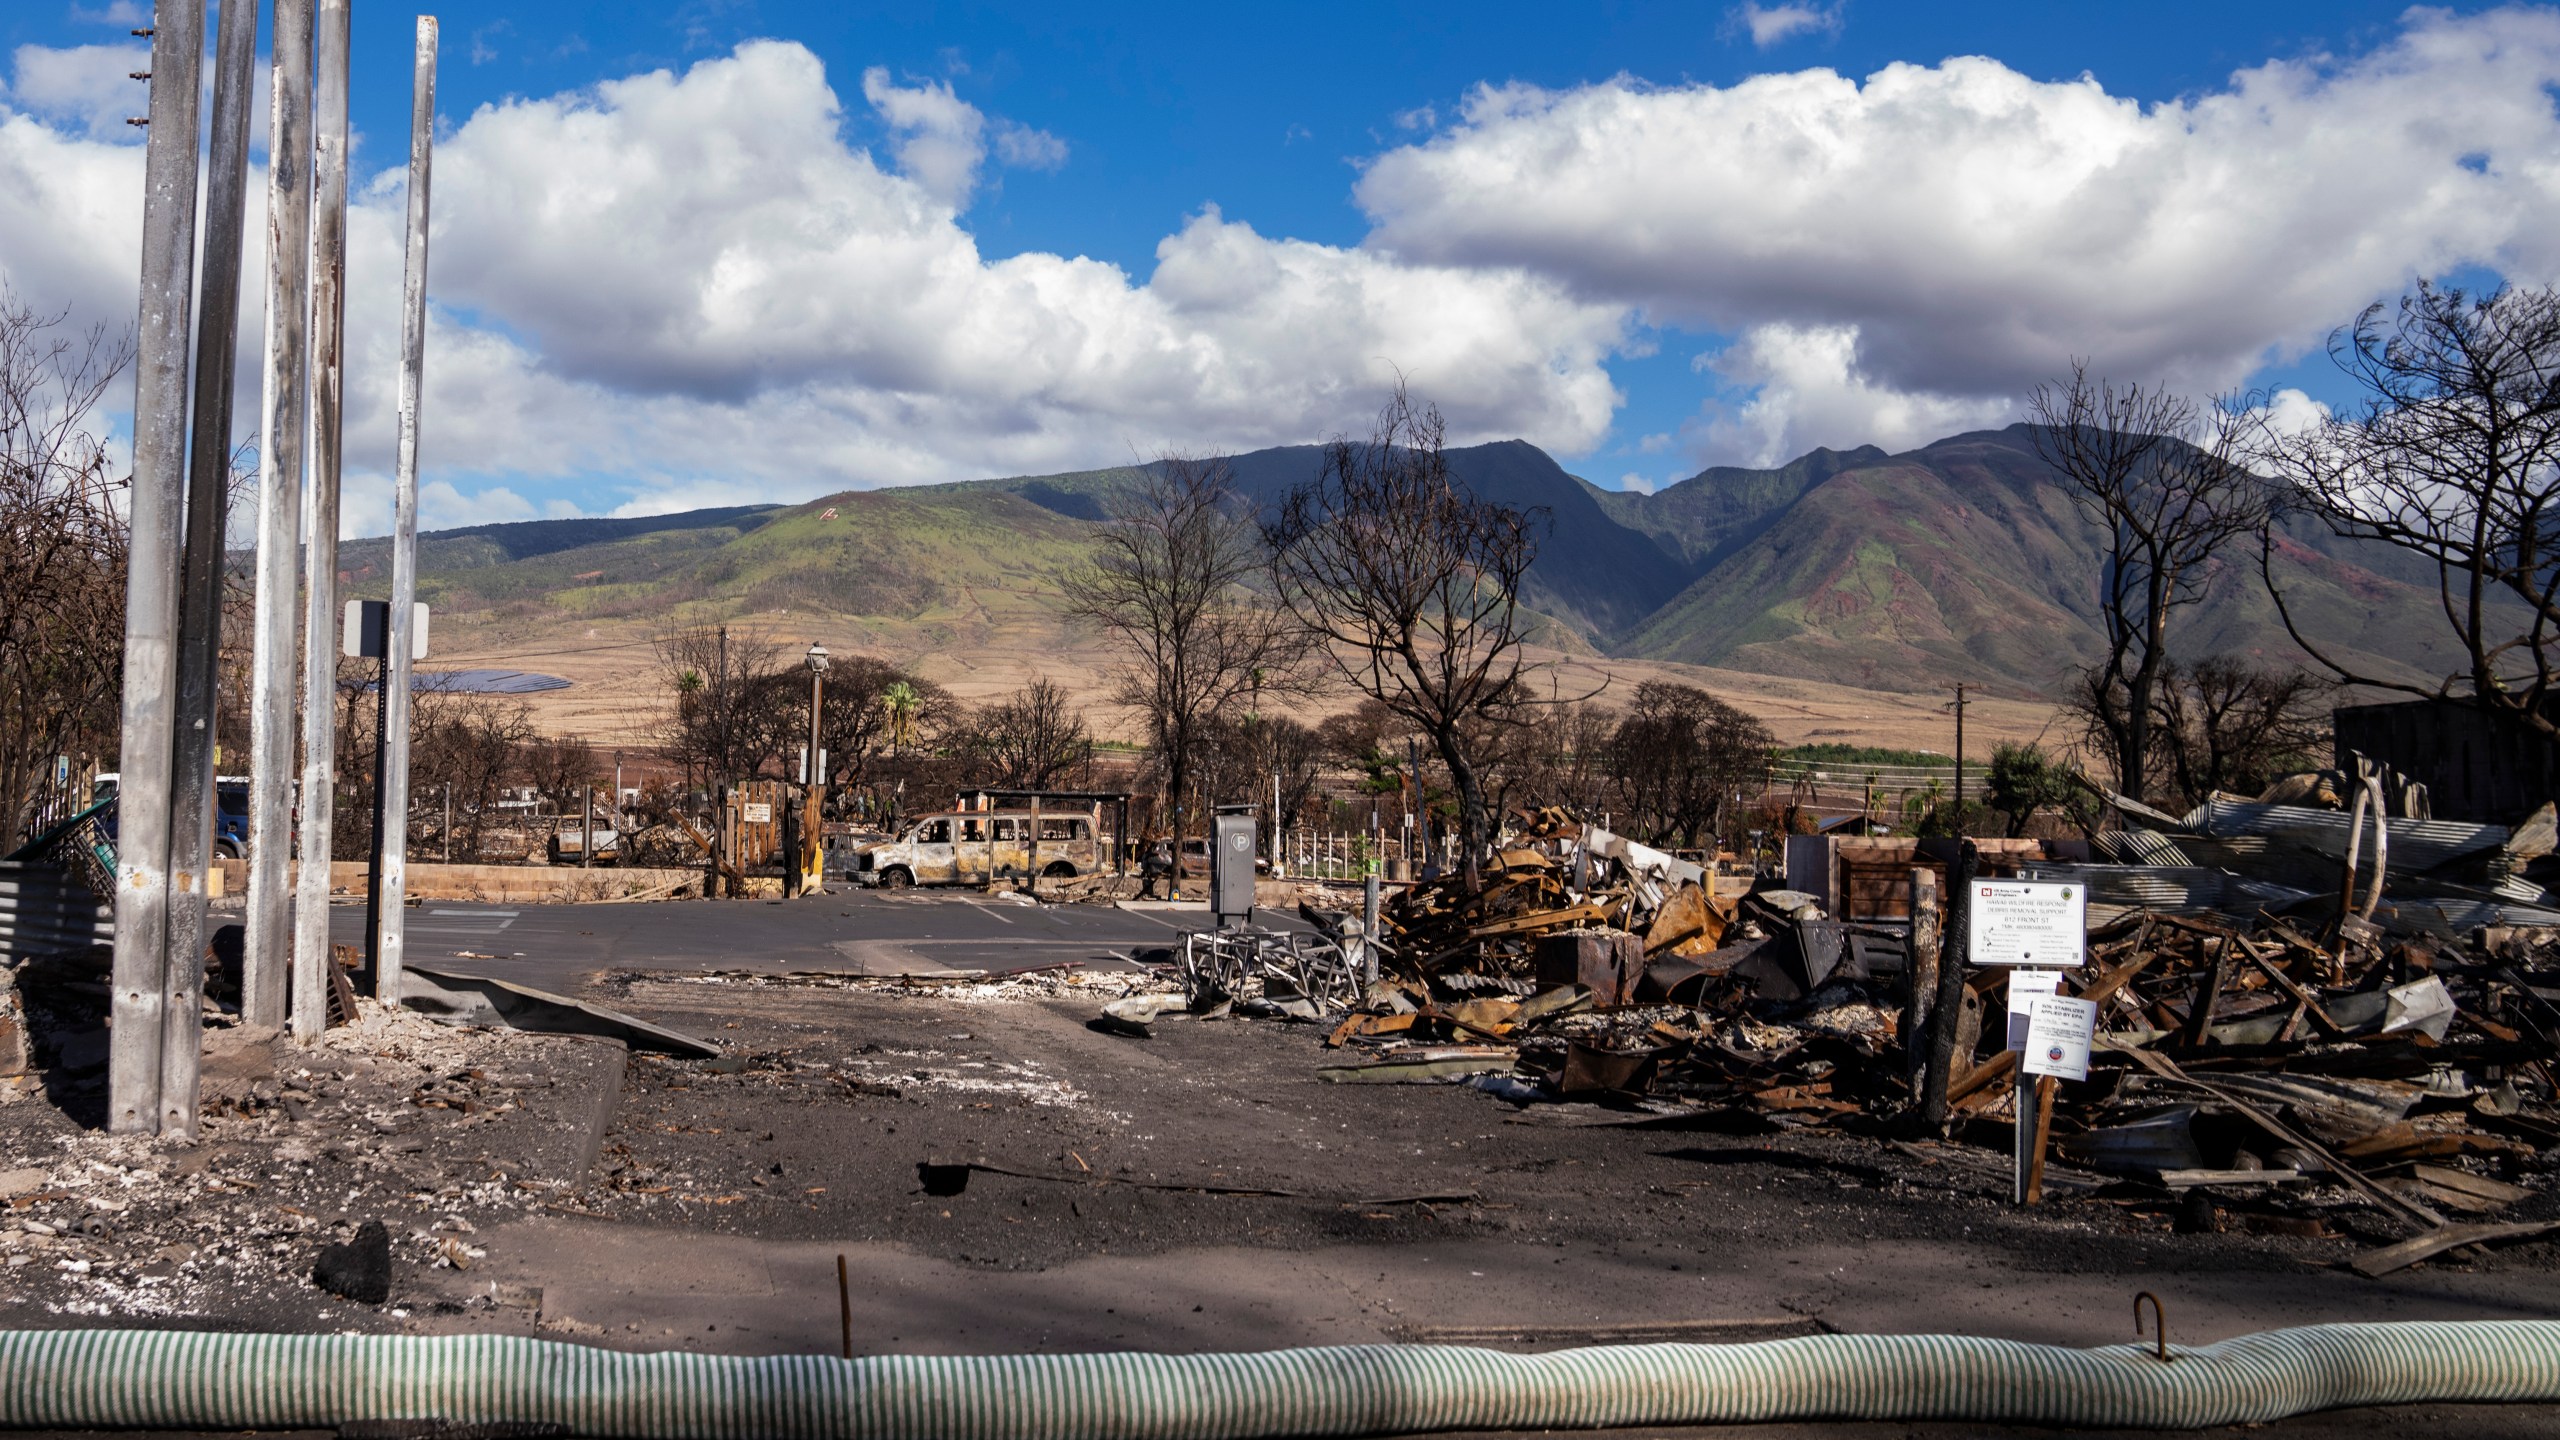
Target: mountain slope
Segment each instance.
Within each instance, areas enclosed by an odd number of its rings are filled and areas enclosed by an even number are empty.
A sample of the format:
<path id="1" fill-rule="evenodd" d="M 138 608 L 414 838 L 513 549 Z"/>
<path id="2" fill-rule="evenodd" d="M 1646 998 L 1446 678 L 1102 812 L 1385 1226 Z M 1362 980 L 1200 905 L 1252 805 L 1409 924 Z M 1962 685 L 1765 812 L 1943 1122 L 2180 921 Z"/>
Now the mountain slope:
<path id="1" fill-rule="evenodd" d="M 1549 525 L 1525 597 L 1558 649 L 1906 693 L 1962 681 L 2022 696 L 2049 695 L 2101 645 L 2096 572 L 2102 537 L 2035 451 L 2030 431 L 2016 428 L 1953 437 L 1898 456 L 1873 449 L 1813 452 L 1775 470 L 1713 469 L 1652 495 L 1600 491 L 1516 440 L 1450 451 L 1452 468 L 1482 496 L 1544 511 Z M 551 657 L 580 642 L 644 651 L 650 636 L 685 623 L 753 623 L 787 635 L 804 631 L 963 674 L 1022 676 L 1050 663 L 1090 672 L 1107 663 L 1095 636 L 1063 615 L 1061 577 L 1087 560 L 1099 518 L 1139 474 L 1127 468 L 841 494 L 791 508 L 750 507 L 641 520 L 524 522 L 422 536 L 422 596 L 438 607 L 437 636 L 486 655 Z M 2279 539 L 2303 627 L 2343 659 L 2402 676 L 2449 666 L 2429 576 L 2396 553 L 2302 529 Z M 2184 655 L 2238 652 L 2283 666 L 2300 663 L 2246 554 L 2236 555 L 2174 631 Z M 1317 448 L 1288 447 L 1233 457 L 1243 497 L 1260 509 L 1317 474 Z M 348 574 L 361 594 L 383 591 L 382 541 L 346 546 Z"/>
<path id="2" fill-rule="evenodd" d="M 1885 461 L 1886 452 L 1868 445 L 1849 452 L 1817 449 L 1774 471 L 1716 466 L 1652 494 L 1605 490 L 1583 481 L 1584 489 L 1612 521 L 1647 534 L 1694 577 L 1714 567 L 1763 531 L 1805 493 L 1844 469 Z"/>
<path id="3" fill-rule="evenodd" d="M 1893 688 L 1968 681 L 2020 684 L 2049 694 L 2103 645 L 2096 574 L 2105 536 L 2072 502 L 2022 426 L 1953 437 L 1896 457 L 1862 452 L 1774 513 L 1762 515 L 1746 541 L 1703 556 L 1703 572 L 1677 597 L 1611 645 L 1614 653 Z M 2388 675 L 2408 676 L 2449 663 L 2421 576 L 2391 552 L 2299 528 L 2282 535 L 2280 549 L 2301 583 L 2295 618 L 2324 649 Z M 2173 621 L 2173 639 L 2184 654 L 2238 653 L 2283 666 L 2302 662 L 2256 575 L 2255 551 L 2236 545 L 2199 602 Z M 1780 472 L 1760 472 L 1759 494 L 1784 488 Z"/>
<path id="4" fill-rule="evenodd" d="M 1695 572 L 1673 553 L 1605 510 L 1601 492 L 1572 477 L 1536 446 L 1514 440 L 1447 450 L 1449 467 L 1475 494 L 1500 503 L 1545 513 L 1547 524 L 1523 600 L 1530 608 L 1581 631 L 1586 640 L 1596 641 L 1633 627 L 1679 592 Z M 1135 470 L 1117 469 L 971 483 L 1005 489 L 1062 516 L 1091 521 L 1103 519 L 1114 497 L 1136 481 Z M 1318 477 L 1322 448 L 1296 445 L 1252 452 L 1228 460 L 1236 489 L 1259 510 L 1268 513 L 1289 491 Z"/>
<path id="5" fill-rule="evenodd" d="M 418 537 L 421 572 L 475 569 L 573 552 L 601 551 L 620 542 L 699 531 L 714 545 L 753 529 L 779 507 L 770 504 L 702 509 L 675 515 L 647 517 L 585 517 L 487 524 L 426 533 Z M 347 541 L 340 551 L 341 570 L 356 578 L 388 573 L 390 542 L 386 536 Z"/>

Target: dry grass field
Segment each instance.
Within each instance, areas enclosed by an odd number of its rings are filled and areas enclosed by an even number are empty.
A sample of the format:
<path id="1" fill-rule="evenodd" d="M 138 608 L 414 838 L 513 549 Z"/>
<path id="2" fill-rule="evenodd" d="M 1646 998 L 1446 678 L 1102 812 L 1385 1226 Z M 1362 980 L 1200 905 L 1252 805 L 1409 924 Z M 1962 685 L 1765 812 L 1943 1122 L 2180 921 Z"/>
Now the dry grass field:
<path id="1" fill-rule="evenodd" d="M 1044 675 L 1086 699 L 1095 729 L 1106 737 L 1131 738 L 1128 719 L 1103 701 L 1110 656 L 1091 636 L 1065 624 L 1010 615 L 1004 624 L 982 614 L 976 621 L 876 624 L 785 611 L 742 616 L 730 623 L 733 635 L 762 637 L 796 655 L 817 640 L 835 654 L 868 653 L 908 665 L 970 702 L 996 697 Z M 656 627 L 643 621 L 557 617 L 552 623 L 438 624 L 436 666 L 517 668 L 563 676 L 572 686 L 531 697 L 540 727 L 553 734 L 583 736 L 601 747 L 650 744 L 667 693 L 652 643 Z M 1601 703 L 1619 703 L 1645 680 L 1664 679 L 1702 686 L 1756 714 L 1788 745 L 1826 742 L 1952 752 L 1954 737 L 1949 694 L 1903 693 L 1678 664 L 1538 651 L 1546 686 L 1564 697 L 1602 688 Z M 2059 738 L 2054 706 L 2041 700 L 1991 694 L 1973 699 L 1967 710 L 1967 750 L 1982 755 L 1996 742 Z M 1309 719 L 1349 707 L 1348 692 L 1322 697 L 1303 708 Z"/>

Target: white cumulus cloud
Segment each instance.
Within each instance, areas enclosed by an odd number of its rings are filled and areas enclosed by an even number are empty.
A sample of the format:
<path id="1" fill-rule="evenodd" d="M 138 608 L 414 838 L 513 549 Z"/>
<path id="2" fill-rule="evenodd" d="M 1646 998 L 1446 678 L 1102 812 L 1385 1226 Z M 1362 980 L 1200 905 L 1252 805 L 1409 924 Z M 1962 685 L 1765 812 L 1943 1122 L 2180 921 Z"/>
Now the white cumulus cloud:
<path id="1" fill-rule="evenodd" d="M 990 121 L 978 108 L 958 98 L 948 82 L 930 81 L 904 88 L 893 83 L 885 67 L 872 67 L 863 74 L 864 96 L 896 134 L 894 149 L 901 172 L 954 212 L 967 209 L 991 146 L 1000 162 L 1019 168 L 1053 170 L 1065 164 L 1068 147 L 1057 136 L 1010 121 Z"/>
<path id="2" fill-rule="evenodd" d="M 1510 268 L 1407 264 L 1381 252 L 1277 239 L 1206 209 L 1162 240 L 1149 276 L 1090 259 L 1035 252 L 988 260 L 957 217 L 980 164 L 1057 164 L 1063 143 L 988 119 L 938 86 L 871 85 L 867 97 L 904 139 L 893 171 L 847 140 L 843 110 L 816 57 L 795 44 L 762 42 L 682 71 L 639 74 L 572 94 L 491 104 L 452 125 L 437 146 L 423 459 L 431 520 L 519 519 L 535 495 L 573 485 L 587 510 L 653 511 L 744 500 L 796 499 L 847 486 L 946 480 L 1115 463 L 1165 447 L 1204 449 L 1303 441 L 1364 424 L 1399 371 L 1474 440 L 1522 435 L 1566 452 L 1597 442 L 1619 401 L 1604 364 L 1626 329 L 1623 307 L 1571 299 L 1559 285 Z M 120 329 L 133 315 L 141 148 L 17 108 L 16 85 L 0 104 L 0 281 Z M 404 183 L 396 166 L 359 183 L 348 229 L 350 527 L 378 527 L 392 461 Z M 255 426 L 262 288 L 264 175 L 252 175 L 239 430 Z"/>
<path id="3" fill-rule="evenodd" d="M 1730 30 L 1747 34 L 1756 47 L 1766 49 L 1802 34 L 1815 33 L 1839 33 L 1844 21 L 1841 4 L 1780 3 L 1766 6 L 1748 1 L 1726 12 Z"/>
<path id="4" fill-rule="evenodd" d="M 796 45 L 761 41 L 717 61 L 610 82 L 589 93 L 483 107 L 437 148 L 428 462 L 481 475 L 629 476 L 637 493 L 597 502 L 653 508 L 1115 462 L 1165 446 L 1236 447 L 1304 440 L 1363 422 L 1399 368 L 1474 438 L 1525 435 L 1565 450 L 1596 442 L 1619 401 L 1603 364 L 1625 329 L 1623 307 L 1569 299 L 1559 285 L 1507 268 L 1406 264 L 1381 253 L 1277 239 L 1206 210 L 1159 244 L 1153 276 L 1135 278 L 1110 263 L 1036 252 L 989 261 L 957 219 L 967 156 L 902 150 L 897 174 L 845 143 L 839 105 L 815 56 Z M 399 175 L 390 171 L 358 207 L 348 281 L 357 370 L 349 413 L 373 462 L 387 469 L 398 280 Z M 875 71 L 868 96 L 910 134 L 975 145 L 986 137 L 944 87 L 891 87 Z"/>
<path id="5" fill-rule="evenodd" d="M 13 55 L 13 73 L 5 94 L 12 107 L 91 139 L 122 139 L 129 129 L 127 118 L 143 116 L 148 106 L 148 85 L 132 76 L 151 68 L 150 48 L 140 42 L 54 47 L 19 45 Z"/>
<path id="6" fill-rule="evenodd" d="M 1478 89 L 1448 131 L 1375 158 L 1356 191 L 1375 226 L 1370 243 L 1416 261 L 1521 268 L 1663 323 L 1739 336 L 1729 373 L 1764 377 L 1756 399 L 1716 433 L 1744 459 L 1874 440 L 1935 407 L 1997 409 L 2082 355 L 2118 375 L 2209 389 L 2235 383 L 2264 361 L 2305 351 L 2365 303 L 2421 275 L 2475 263 L 2528 282 L 2560 278 L 2560 12 L 2514 8 L 2465 17 L 2413 10 L 2401 34 L 2360 57 L 2274 62 L 2236 74 L 2223 90 L 2151 106 L 2108 93 L 2094 80 L 2038 81 L 1982 57 L 1888 66 L 1861 81 L 1818 69 L 1716 85 L 1652 86 L 1624 78 L 1562 91 L 1517 84 Z"/>
<path id="7" fill-rule="evenodd" d="M 2281 437 L 2292 438 L 2314 431 L 2333 416 L 2330 407 L 2317 401 L 2298 388 L 2286 387 L 2265 397 L 2251 412 L 2268 430 Z"/>
<path id="8" fill-rule="evenodd" d="M 831 489 L 1084 467 L 1169 449 L 1255 448 L 1362 429 L 1397 375 L 1441 407 L 1462 442 L 1519 436 L 1571 457 L 1603 445 L 1623 399 L 1608 370 L 1671 327 L 1712 348 L 1699 385 L 1715 392 L 1677 437 L 1633 441 L 1705 460 L 1780 461 L 1814 445 L 1911 444 L 2016 417 L 2018 397 L 2082 356 L 2110 375 L 2211 390 L 2317 345 L 2328 329 L 2415 276 L 2480 265 L 2529 283 L 2560 278 L 2560 11 L 2502 10 L 2459 18 L 2421 10 L 2369 54 L 2261 65 L 2214 92 L 2147 106 L 2081 81 L 2039 82 L 1984 58 L 1888 67 L 1858 81 L 1820 69 L 1717 85 L 1496 86 L 1368 166 L 1355 191 L 1373 226 L 1357 247 L 1301 242 L 1211 206 L 1168 223 L 1148 271 L 1038 250 L 989 259 L 963 219 L 994 167 L 1064 164 L 1066 142 L 985 113 L 945 85 L 865 72 L 853 122 L 815 55 L 784 41 L 449 118 L 437 149 L 424 456 L 435 520 L 520 518 L 573 494 L 591 512 L 808 497 Z M 35 303 L 123 329 L 133 314 L 141 187 L 138 133 L 104 125 L 104 60 L 22 48 L 0 106 L 0 279 Z M 391 464 L 403 187 L 397 167 L 360 184 L 349 231 L 349 513 L 372 516 Z M 264 183 L 253 175 L 240 431 L 255 424 Z M 2273 401 L 2279 421 L 2310 414 L 2300 395 Z M 876 159 L 851 133 L 889 134 Z"/>
<path id="9" fill-rule="evenodd" d="M 1848 436 L 1892 450 L 1912 449 L 1950 434 L 2004 424 L 2013 408 L 2009 400 L 1892 389 L 1875 383 L 1858 368 L 1859 330 L 1851 325 L 1801 327 L 1782 323 L 1754 326 L 1736 345 L 1712 359 L 1707 367 L 1753 392 L 1750 398 L 1729 411 L 1711 410 L 1691 427 L 1700 453 L 1738 457 L 1751 465 L 1775 466 L 1811 448 L 1805 436 Z"/>

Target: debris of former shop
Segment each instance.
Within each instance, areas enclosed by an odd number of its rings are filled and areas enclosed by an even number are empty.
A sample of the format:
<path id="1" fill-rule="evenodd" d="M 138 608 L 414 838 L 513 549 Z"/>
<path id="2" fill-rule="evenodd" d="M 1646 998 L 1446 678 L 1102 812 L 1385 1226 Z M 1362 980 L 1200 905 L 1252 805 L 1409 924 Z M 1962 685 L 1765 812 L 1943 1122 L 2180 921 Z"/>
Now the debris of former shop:
<path id="1" fill-rule="evenodd" d="M 2538 1191 L 2560 1146 L 2560 1083 L 2551 1068 L 2560 1021 L 2560 827 L 2549 804 L 2515 828 L 2393 815 L 2380 775 L 2368 775 L 2345 811 L 2216 796 L 2179 818 L 2118 800 L 2125 824 L 2080 842 L 1812 839 L 1787 882 L 1659 852 L 1552 809 L 1521 815 L 1471 893 L 1454 873 L 1395 890 L 1370 936 L 1357 916 L 1310 902 L 1299 907 L 1316 940 L 1239 929 L 1201 934 L 1159 971 L 1163 992 L 1115 998 L 1097 1027 L 1140 1036 L 1166 1016 L 1262 1016 L 1322 1025 L 1326 1082 L 1465 1084 L 1518 1107 L 1614 1111 L 1625 1121 L 1757 1135 L 1825 1129 L 1936 1157 L 1962 1146 L 2007 1150 L 2022 1119 L 2019 1199 L 2057 1192 L 2170 1212 L 2184 1229 L 2236 1225 L 2278 1235 L 2327 1236 L 2345 1211 L 2360 1213 L 2359 1233 L 2409 1236 L 2357 1263 L 2377 1274 L 2449 1249 L 2545 1234 L 2542 1221 L 2493 1222 Z M 2096 1008 L 2087 1080 L 2027 1082 L 2007 1024 L 2013 971 L 1962 967 L 1953 1014 L 1935 1013 L 1952 910 L 1972 875 L 2072 886 L 2087 897 L 2086 962 L 2037 983 Z M 1951 1029 L 1942 1097 L 1929 1094 L 1929 1039 Z"/>

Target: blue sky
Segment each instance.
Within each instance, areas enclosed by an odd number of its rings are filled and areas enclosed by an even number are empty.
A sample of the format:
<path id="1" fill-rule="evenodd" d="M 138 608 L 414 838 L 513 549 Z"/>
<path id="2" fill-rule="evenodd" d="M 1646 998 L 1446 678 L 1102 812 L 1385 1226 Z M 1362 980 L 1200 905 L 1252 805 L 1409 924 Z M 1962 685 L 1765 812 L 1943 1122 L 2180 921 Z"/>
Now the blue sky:
<path id="1" fill-rule="evenodd" d="M 1524 434 L 1601 484 L 1662 485 L 1712 462 L 1771 463 L 1812 444 L 1905 443 L 2012 416 L 2024 387 L 2067 355 L 2200 390 L 2269 383 L 2344 398 L 2313 348 L 2328 328 L 2422 272 L 2552 279 L 2551 84 L 2560 78 L 2560 17 L 2545 9 L 2362 4 L 1329 6 L 688 4 L 442 5 L 437 306 L 426 433 L 440 520 L 807 496 L 838 488 L 1112 463 L 1161 448 L 1249 447 L 1358 428 L 1386 373 L 1404 372 L 1472 439 Z M 0 159 L 38 177 L 22 206 L 111 188 L 133 145 L 110 121 L 113 65 L 78 48 L 124 42 L 130 8 L 23 0 L 0 18 L 11 83 L 0 94 Z M 383 175 L 359 214 L 351 278 L 357 464 L 380 463 L 381 338 L 396 277 L 397 175 Z M 396 161 L 406 122 L 411 10 L 355 0 L 359 170 Z M 0 274 L 23 293 L 113 315 L 113 270 L 0 218 Z M 549 201 L 613 188 L 591 214 L 547 215 Z M 110 256 L 126 218 L 105 213 L 85 250 Z"/>

